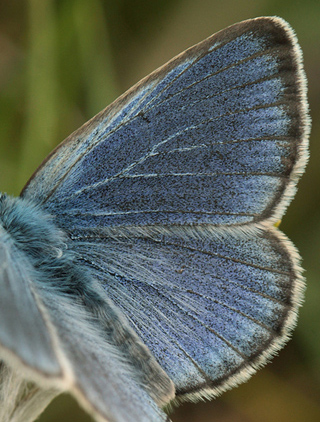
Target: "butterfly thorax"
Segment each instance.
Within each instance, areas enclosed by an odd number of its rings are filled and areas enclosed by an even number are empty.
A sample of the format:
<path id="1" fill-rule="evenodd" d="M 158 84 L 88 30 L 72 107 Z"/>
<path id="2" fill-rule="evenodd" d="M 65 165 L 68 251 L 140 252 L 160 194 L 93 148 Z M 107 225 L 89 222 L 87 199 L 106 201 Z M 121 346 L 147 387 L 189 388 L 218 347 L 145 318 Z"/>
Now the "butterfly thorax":
<path id="1" fill-rule="evenodd" d="M 25 199 L 12 197 L 5 194 L 1 194 L 0 199 L 0 236 L 1 242 L 10 254 L 19 254 L 18 256 L 32 263 L 33 267 L 42 274 L 41 280 L 49 285 L 53 286 L 61 292 L 72 294 L 82 294 L 84 289 L 76 275 L 77 271 L 82 271 L 75 268 L 75 254 L 68 250 L 68 238 L 66 234 L 54 224 L 54 218 L 44 212 L 36 205 Z"/>

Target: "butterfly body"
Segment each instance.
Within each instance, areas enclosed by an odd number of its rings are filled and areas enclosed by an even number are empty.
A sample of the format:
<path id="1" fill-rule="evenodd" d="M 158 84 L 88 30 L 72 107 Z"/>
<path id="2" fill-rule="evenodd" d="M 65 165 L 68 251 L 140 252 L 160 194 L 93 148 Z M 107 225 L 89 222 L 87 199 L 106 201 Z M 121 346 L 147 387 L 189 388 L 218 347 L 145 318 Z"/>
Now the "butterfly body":
<path id="1" fill-rule="evenodd" d="M 8 252 L 12 253 L 8 260 L 31 264 L 32 272 L 30 276 L 35 291 L 45 291 L 45 300 L 50 313 L 50 302 L 60 296 L 60 300 L 68 299 L 86 308 L 89 321 L 100 328 L 105 341 L 116 346 L 122 359 L 134 367 L 136 378 L 141 377 L 151 395 L 157 390 L 156 399 L 162 405 L 161 374 L 157 374 L 157 380 L 155 384 L 153 378 L 157 370 L 162 373 L 156 362 L 152 365 L 153 358 L 130 329 L 123 317 L 112 304 L 106 300 L 104 291 L 95 284 L 89 271 L 79 258 L 73 248 L 67 234 L 54 224 L 54 218 L 44 212 L 37 206 L 22 198 L 14 198 L 2 195 L 0 208 L 1 224 L 3 232 L 3 244 L 9 244 Z M 4 326 L 8 331 L 8 339 L 18 343 L 4 345 L 19 355 L 23 363 L 38 355 L 40 345 L 34 340 L 21 346 L 21 332 L 13 336 L 14 328 L 8 321 Z M 37 360 L 32 364 L 39 370 L 52 377 L 52 370 L 47 361 L 42 365 L 42 361 Z M 20 309 L 11 309 L 10 320 L 14 323 L 24 318 L 22 303 Z M 167 387 L 171 395 L 172 386 L 169 379 L 163 374 L 164 391 Z M 31 330 L 36 330 L 36 322 L 29 321 Z M 3 315 L 9 315 L 4 302 L 2 308 Z M 61 374 L 62 368 L 56 365 L 55 370 L 57 374 Z M 50 318 L 54 320 L 56 311 L 53 307 Z M 50 352 L 49 358 L 51 364 L 56 360 Z M 12 299 L 7 302 L 11 308 Z M 142 373 L 141 367 L 145 367 L 145 372 Z M 28 270 L 22 267 L 20 272 Z M 39 312 L 38 321 L 42 319 Z M 28 337 L 31 332 L 25 332 Z M 44 339 L 39 339 L 42 345 Z M 21 353 L 27 353 L 25 358 Z"/>
<path id="2" fill-rule="evenodd" d="M 307 159 L 308 120 L 304 77 L 298 44 L 290 27 L 281 18 L 258 18 L 232 26 L 186 51 L 142 81 L 70 136 L 49 155 L 26 185 L 18 199 L 2 195 L 0 199 L 1 274 L 0 315 L 0 351 L 9 369 L 21 368 L 41 391 L 70 391 L 100 421 L 164 421 L 167 416 L 159 409 L 173 401 L 210 398 L 247 379 L 285 344 L 295 324 L 304 288 L 298 252 L 286 236 L 274 227 L 291 200 Z"/>

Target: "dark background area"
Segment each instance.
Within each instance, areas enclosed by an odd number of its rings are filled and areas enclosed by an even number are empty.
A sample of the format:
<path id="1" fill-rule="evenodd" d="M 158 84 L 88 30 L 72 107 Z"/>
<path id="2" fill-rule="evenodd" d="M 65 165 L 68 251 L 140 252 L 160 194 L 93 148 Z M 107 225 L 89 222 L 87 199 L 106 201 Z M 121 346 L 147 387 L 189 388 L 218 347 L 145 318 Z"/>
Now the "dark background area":
<path id="1" fill-rule="evenodd" d="M 309 99 L 313 124 L 310 149 L 311 154 L 306 173 L 299 184 L 299 190 L 280 227 L 294 242 L 302 255 L 308 287 L 304 306 L 301 310 L 298 326 L 291 341 L 269 365 L 257 373 L 250 381 L 210 402 L 182 405 L 171 414 L 173 422 L 275 422 L 320 422 L 320 221 L 319 217 L 320 195 L 320 123 L 319 118 L 320 96 L 320 2 L 316 0 L 225 0 L 221 1 L 197 0 L 116 0 L 112 1 L 94 0 L 28 0 L 0 1 L 0 191 L 17 195 L 26 181 L 49 152 L 69 134 L 137 81 L 181 51 L 223 28 L 241 20 L 264 15 L 277 15 L 286 19 L 295 29 L 304 54 L 305 67 L 309 83 Z M 40 418 L 40 422 L 67 421 L 83 422 L 91 420 L 68 395 L 62 395 L 52 403 Z"/>

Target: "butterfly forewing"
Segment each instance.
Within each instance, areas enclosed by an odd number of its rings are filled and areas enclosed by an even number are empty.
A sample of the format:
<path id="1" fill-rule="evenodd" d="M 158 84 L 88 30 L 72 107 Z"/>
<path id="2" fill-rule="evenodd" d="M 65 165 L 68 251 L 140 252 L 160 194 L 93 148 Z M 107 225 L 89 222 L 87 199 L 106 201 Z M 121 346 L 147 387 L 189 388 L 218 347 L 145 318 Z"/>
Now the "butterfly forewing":
<path id="1" fill-rule="evenodd" d="M 256 19 L 224 30 L 189 50 L 144 80 L 131 91 L 93 119 L 84 130 L 77 131 L 60 147 L 32 179 L 22 195 L 44 201 L 44 206 L 59 216 L 62 225 L 96 229 L 96 227 L 189 224 L 233 225 L 259 221 L 268 217 L 282 204 L 276 219 L 284 212 L 283 206 L 292 195 L 292 180 L 294 164 L 302 160 L 305 116 L 302 73 L 299 64 L 298 48 L 288 27 L 279 19 Z"/>

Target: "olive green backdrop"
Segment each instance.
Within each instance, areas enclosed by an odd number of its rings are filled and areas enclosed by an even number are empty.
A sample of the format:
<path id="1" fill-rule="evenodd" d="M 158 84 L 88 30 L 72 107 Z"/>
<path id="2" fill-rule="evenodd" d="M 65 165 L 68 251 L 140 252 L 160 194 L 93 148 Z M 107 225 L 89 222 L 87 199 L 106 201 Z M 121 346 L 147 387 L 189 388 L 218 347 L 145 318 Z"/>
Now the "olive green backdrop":
<path id="1" fill-rule="evenodd" d="M 282 222 L 281 227 L 301 251 L 308 286 L 305 303 L 301 311 L 298 326 L 290 343 L 273 361 L 245 384 L 208 403 L 184 404 L 171 415 L 174 422 L 320 422 L 320 414 L 320 171 L 320 2 L 316 0 L 166 0 L 162 1 L 148 0 L 59 0 L 0 0 L 0 191 L 17 194 L 32 173 L 54 146 L 134 83 L 181 51 L 223 28 L 240 20 L 265 15 L 277 15 L 286 19 L 295 29 L 304 53 L 305 67 L 309 83 L 309 96 L 313 125 L 311 139 L 311 156 L 307 171 L 299 185 L 299 191 Z M 83 422 L 91 420 L 68 395 L 64 395 L 55 400 L 40 418 L 41 422 L 66 421 Z"/>

